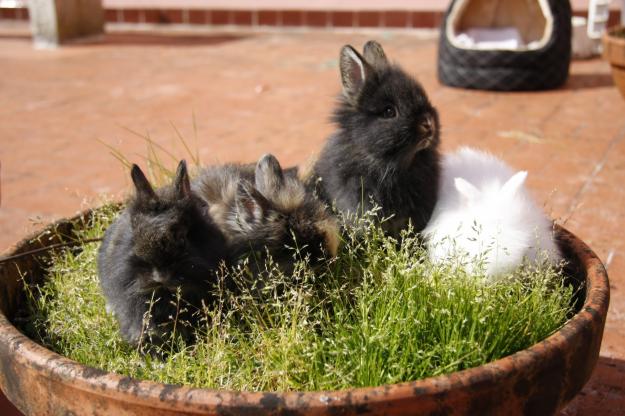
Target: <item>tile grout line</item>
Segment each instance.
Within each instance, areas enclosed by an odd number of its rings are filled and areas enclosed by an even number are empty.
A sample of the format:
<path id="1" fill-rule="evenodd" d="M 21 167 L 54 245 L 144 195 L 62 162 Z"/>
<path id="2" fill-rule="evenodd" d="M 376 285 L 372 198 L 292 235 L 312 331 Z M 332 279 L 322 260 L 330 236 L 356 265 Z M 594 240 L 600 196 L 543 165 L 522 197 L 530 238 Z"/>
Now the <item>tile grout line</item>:
<path id="1" fill-rule="evenodd" d="M 607 147 L 598 163 L 595 166 L 592 172 L 578 191 L 574 196 L 569 207 L 566 217 L 568 221 L 575 212 L 582 198 L 590 188 L 596 178 L 602 170 L 613 148 L 625 138 L 625 128 L 624 126 L 610 142 Z"/>

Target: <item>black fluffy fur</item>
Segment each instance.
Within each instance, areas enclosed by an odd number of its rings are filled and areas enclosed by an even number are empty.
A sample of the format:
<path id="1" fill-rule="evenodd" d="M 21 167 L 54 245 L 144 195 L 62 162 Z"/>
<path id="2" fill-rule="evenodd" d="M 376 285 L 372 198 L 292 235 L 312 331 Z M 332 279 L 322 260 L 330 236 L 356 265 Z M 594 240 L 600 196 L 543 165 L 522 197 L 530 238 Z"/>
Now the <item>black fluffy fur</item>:
<path id="1" fill-rule="evenodd" d="M 182 160 L 173 184 L 154 191 L 138 166 L 134 165 L 132 169 L 132 177 L 136 190 L 134 197 L 129 200 L 126 208 L 107 230 L 98 254 L 98 272 L 101 286 L 107 302 L 107 308 L 113 312 L 119 323 L 122 337 L 132 345 L 161 346 L 171 334 L 175 323 L 177 333 L 189 341 L 192 337 L 192 328 L 203 302 L 208 303 L 212 301 L 210 294 L 217 283 L 216 271 L 227 257 L 225 238 L 209 217 L 206 203 L 191 192 L 186 166 Z M 183 300 L 177 302 L 177 291 Z"/>
<path id="2" fill-rule="evenodd" d="M 350 46 L 343 47 L 341 54 L 341 71 L 343 91 L 333 117 L 338 129 L 328 140 L 315 166 L 311 181 L 322 199 L 344 212 L 361 213 L 372 208 L 372 201 L 381 208 L 380 217 L 393 217 L 382 225 L 388 233 L 395 236 L 411 222 L 416 231 L 422 230 L 428 222 L 436 201 L 440 173 L 438 148 L 440 125 L 437 111 L 430 102 L 422 86 L 399 67 L 388 62 L 380 45 L 370 40 L 364 47 L 364 58 Z"/>

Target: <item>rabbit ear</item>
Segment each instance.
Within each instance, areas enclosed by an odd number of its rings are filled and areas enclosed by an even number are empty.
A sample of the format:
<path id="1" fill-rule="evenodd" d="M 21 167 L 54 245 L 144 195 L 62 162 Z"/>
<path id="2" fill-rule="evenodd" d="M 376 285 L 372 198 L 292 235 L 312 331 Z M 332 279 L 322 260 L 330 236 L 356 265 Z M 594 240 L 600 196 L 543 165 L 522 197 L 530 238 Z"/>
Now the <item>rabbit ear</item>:
<path id="1" fill-rule="evenodd" d="M 235 200 L 235 205 L 237 217 L 239 223 L 248 224 L 260 222 L 264 216 L 265 211 L 269 208 L 269 203 L 264 196 L 249 183 L 242 180 L 238 185 Z"/>
<path id="2" fill-rule="evenodd" d="M 363 54 L 365 59 L 373 68 L 377 69 L 381 69 L 387 67 L 389 63 L 381 45 L 377 42 L 373 40 L 369 40 L 364 46 L 363 50 Z"/>
<path id="3" fill-rule="evenodd" d="M 366 80 L 372 74 L 372 68 L 358 52 L 352 47 L 347 45 L 342 48 L 340 55 L 340 69 L 343 88 L 343 93 L 350 103 L 355 104 L 365 84 Z"/>
<path id="4" fill-rule="evenodd" d="M 479 196 L 480 192 L 475 186 L 466 180 L 457 176 L 454 180 L 455 187 L 460 194 L 466 199 L 470 201 L 475 199 Z"/>
<path id="5" fill-rule="evenodd" d="M 191 189 L 189 177 L 186 162 L 185 160 L 181 160 L 177 168 L 174 184 L 175 189 L 179 197 L 183 198 L 191 194 Z"/>
<path id="6" fill-rule="evenodd" d="M 136 190 L 137 197 L 149 199 L 156 198 L 156 195 L 153 189 L 148 180 L 138 165 L 134 164 L 133 163 L 131 171 L 131 177 L 133 181 Z"/>
<path id="7" fill-rule="evenodd" d="M 528 171 L 520 171 L 515 174 L 502 186 L 501 190 L 501 194 L 508 196 L 512 196 L 516 194 L 523 185 L 527 177 Z"/>
<path id="8" fill-rule="evenodd" d="M 284 186 L 284 176 L 280 165 L 277 159 L 272 154 L 264 154 L 259 160 L 256 166 L 255 175 L 255 183 L 256 189 L 266 197 L 270 197 L 278 192 Z"/>

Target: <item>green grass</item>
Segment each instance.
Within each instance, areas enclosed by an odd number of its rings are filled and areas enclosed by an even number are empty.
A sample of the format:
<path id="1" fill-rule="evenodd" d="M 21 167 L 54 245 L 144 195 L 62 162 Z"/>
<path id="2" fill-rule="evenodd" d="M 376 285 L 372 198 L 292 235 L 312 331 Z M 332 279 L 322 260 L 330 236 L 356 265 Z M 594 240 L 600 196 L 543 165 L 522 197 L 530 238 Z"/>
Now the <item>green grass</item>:
<path id="1" fill-rule="evenodd" d="M 28 289 L 32 320 L 25 331 L 39 342 L 65 356 L 87 365 L 142 379 L 201 387 L 256 391 L 319 390 L 378 385 L 413 380 L 478 366 L 528 347 L 558 330 L 571 311 L 572 289 L 563 286 L 561 273 L 545 266 L 521 270 L 497 283 L 487 283 L 483 276 L 469 276 L 449 265 L 435 266 L 428 262 L 414 235 L 406 232 L 400 245 L 385 236 L 371 220 L 360 220 L 359 231 L 347 235 L 338 257 L 315 275 L 302 260 L 293 276 L 284 276 L 274 270 L 264 275 L 264 287 L 250 288 L 242 271 L 231 273 L 245 292 L 237 296 L 221 290 L 219 303 L 204 311 L 205 319 L 198 330 L 199 342 L 185 347 L 180 341 L 163 360 L 145 356 L 121 340 L 115 319 L 105 312 L 105 303 L 99 288 L 96 269 L 97 244 L 87 244 L 81 252 L 66 251 L 56 257 L 46 284 Z M 92 222 L 78 237 L 87 238 L 101 235 L 116 214 L 113 208 L 97 210 Z"/>

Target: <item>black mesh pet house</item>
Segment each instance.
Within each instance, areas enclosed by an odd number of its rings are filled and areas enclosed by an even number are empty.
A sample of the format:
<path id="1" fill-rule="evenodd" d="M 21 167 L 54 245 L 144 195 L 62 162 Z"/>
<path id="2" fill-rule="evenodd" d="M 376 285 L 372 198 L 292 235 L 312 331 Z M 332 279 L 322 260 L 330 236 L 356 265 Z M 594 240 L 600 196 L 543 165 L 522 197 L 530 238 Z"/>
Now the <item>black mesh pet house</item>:
<path id="1" fill-rule="evenodd" d="M 479 89 L 508 91 L 519 90 L 537 90 L 555 88 L 563 85 L 568 76 L 571 52 L 571 8 L 569 0 L 453 0 L 446 13 L 441 30 L 438 59 L 438 74 L 440 82 L 450 86 Z"/>

